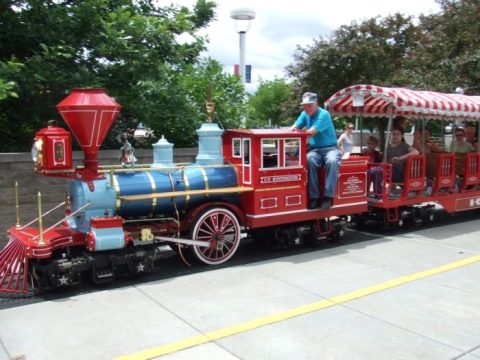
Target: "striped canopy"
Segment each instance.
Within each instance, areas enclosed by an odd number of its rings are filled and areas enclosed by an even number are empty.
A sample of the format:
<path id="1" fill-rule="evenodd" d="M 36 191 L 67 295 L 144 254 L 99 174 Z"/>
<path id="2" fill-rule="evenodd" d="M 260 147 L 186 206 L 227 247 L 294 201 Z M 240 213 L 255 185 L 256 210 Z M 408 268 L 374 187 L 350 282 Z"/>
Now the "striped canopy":
<path id="1" fill-rule="evenodd" d="M 420 91 L 401 88 L 390 88 L 371 85 L 354 85 L 338 91 L 324 103 L 332 115 L 345 116 L 361 115 L 365 117 L 388 117 L 390 112 L 390 105 L 392 105 L 392 116 L 400 115 L 410 118 L 455 120 L 462 119 L 472 121 L 480 120 L 480 96 L 471 96 L 456 94 L 447 94 L 431 91 Z"/>

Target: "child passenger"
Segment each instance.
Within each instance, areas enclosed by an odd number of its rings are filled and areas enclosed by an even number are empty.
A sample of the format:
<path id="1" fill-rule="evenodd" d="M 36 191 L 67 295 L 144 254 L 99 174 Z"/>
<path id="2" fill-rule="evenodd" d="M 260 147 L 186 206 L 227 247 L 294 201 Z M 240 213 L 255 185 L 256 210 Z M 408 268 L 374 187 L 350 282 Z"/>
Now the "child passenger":
<path id="1" fill-rule="evenodd" d="M 370 157 L 370 158 L 369 162 L 374 163 L 379 163 L 382 161 L 380 152 L 377 149 L 378 143 L 379 143 L 378 139 L 374 136 L 370 135 L 367 140 L 367 147 L 364 151 L 364 154 Z"/>
<path id="2" fill-rule="evenodd" d="M 381 165 L 374 165 L 369 167 L 368 174 L 369 178 L 369 182 L 368 189 L 373 185 L 373 191 L 376 195 L 382 193 L 381 186 L 383 175 L 383 169 Z M 379 141 L 374 135 L 370 135 L 367 140 L 367 147 L 364 151 L 363 154 L 370 157 L 369 162 L 374 164 L 379 163 L 382 161 L 381 153 L 377 149 Z"/>

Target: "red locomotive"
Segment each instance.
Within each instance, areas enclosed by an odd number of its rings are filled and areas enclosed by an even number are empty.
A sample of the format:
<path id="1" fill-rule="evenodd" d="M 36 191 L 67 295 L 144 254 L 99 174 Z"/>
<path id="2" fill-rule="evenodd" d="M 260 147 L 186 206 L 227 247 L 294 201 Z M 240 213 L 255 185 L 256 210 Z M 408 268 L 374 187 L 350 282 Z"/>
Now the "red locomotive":
<path id="1" fill-rule="evenodd" d="M 407 221 L 432 220 L 431 202 L 437 202 L 449 212 L 480 208 L 480 157 L 478 153 L 469 153 L 463 158 L 462 174 L 455 170 L 456 155 L 452 153 L 439 153 L 431 182 L 427 184 L 427 164 L 424 155 L 408 158 L 401 195 L 392 198 L 391 164 L 370 164 L 368 158 L 359 154 L 342 160 L 333 206 L 328 209 L 308 210 L 306 159 L 308 133 L 281 129 L 267 130 L 220 130 L 216 124 L 205 123 L 199 131 L 199 153 L 194 164 L 172 164 L 169 146 L 154 148 L 154 162 L 148 166 L 134 166 L 133 156 L 124 156 L 123 166 L 98 166 L 98 149 L 120 110 L 120 105 L 99 89 L 77 89 L 56 106 L 84 152 L 84 166 L 73 168 L 71 150 L 71 136 L 69 132 L 53 125 L 37 132 L 32 150 L 37 174 L 68 178 L 69 194 L 65 204 L 65 217 L 49 228 L 43 228 L 41 209 L 36 223 L 10 227 L 8 245 L 0 253 L 0 293 L 25 293 L 33 288 L 40 290 L 77 284 L 85 273 L 96 283 L 112 281 L 119 276 L 129 276 L 152 271 L 160 259 L 161 252 L 167 244 L 186 260 L 192 257 L 204 263 L 214 265 L 224 263 L 236 253 L 243 232 L 261 241 L 273 241 L 277 247 L 297 245 L 324 237 L 341 238 L 350 217 L 359 224 L 367 220 L 379 220 L 400 225 Z M 352 116 L 361 112 L 363 116 L 386 117 L 401 114 L 410 117 L 480 119 L 480 100 L 476 97 L 443 94 L 431 93 L 359 85 L 339 91 L 326 102 L 331 113 Z M 374 167 L 381 170 L 381 186 L 373 189 L 371 175 Z M 354 107 L 354 97 L 363 99 L 362 107 Z M 124 144 L 123 153 L 131 149 Z"/>

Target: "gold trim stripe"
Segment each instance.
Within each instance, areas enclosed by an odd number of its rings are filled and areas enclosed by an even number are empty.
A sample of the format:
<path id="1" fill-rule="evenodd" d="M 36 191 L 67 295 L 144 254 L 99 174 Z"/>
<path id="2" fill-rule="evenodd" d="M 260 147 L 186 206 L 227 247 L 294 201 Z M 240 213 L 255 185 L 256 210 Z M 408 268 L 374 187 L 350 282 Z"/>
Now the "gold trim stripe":
<path id="1" fill-rule="evenodd" d="M 47 174 L 57 174 L 72 173 L 76 170 L 74 169 L 64 169 L 60 170 L 44 170 L 44 173 Z"/>
<path id="2" fill-rule="evenodd" d="M 152 194 L 156 193 L 156 184 L 154 179 L 151 173 L 149 172 L 145 172 L 146 176 L 147 176 L 150 183 L 151 184 Z M 155 214 L 155 210 L 157 203 L 157 198 L 152 198 L 151 212 L 151 216 L 153 216 Z"/>
<path id="3" fill-rule="evenodd" d="M 232 164 L 220 165 L 191 165 L 190 163 L 186 163 L 183 165 L 179 165 L 168 167 L 160 167 L 156 168 L 148 167 L 131 167 L 123 168 L 125 167 L 117 168 L 116 166 L 102 167 L 98 167 L 102 169 L 97 171 L 100 173 L 106 173 L 112 170 L 115 172 L 124 172 L 147 171 L 154 171 L 177 170 L 184 169 L 188 166 L 188 169 L 203 168 L 231 168 L 237 166 Z M 69 172 L 73 171 L 73 169 L 69 171 L 61 170 L 53 170 L 51 171 L 64 172 Z M 75 169 L 83 169 L 83 166 L 79 166 Z"/>
<path id="4" fill-rule="evenodd" d="M 191 196 L 190 192 L 193 190 L 190 190 L 190 185 L 188 177 L 186 173 L 186 171 L 184 171 L 183 174 L 183 180 L 185 185 L 185 189 L 184 194 L 186 194 L 185 202 L 184 205 L 184 209 L 186 209 L 188 208 L 191 197 Z"/>
<path id="5" fill-rule="evenodd" d="M 209 183 L 207 174 L 205 168 L 201 167 L 203 168 L 200 168 L 200 171 L 203 177 L 205 186 L 205 190 L 209 191 Z M 208 197 L 208 194 L 207 195 Z"/>
<path id="6" fill-rule="evenodd" d="M 150 194 L 140 195 L 131 195 L 121 196 L 120 199 L 124 201 L 132 201 L 147 200 L 153 198 L 162 198 L 177 197 L 198 195 L 207 194 L 217 194 L 236 193 L 249 192 L 255 189 L 248 187 L 233 187 L 231 188 L 220 188 L 205 190 L 197 190 L 179 191 L 175 191 L 171 192 Z"/>
<path id="7" fill-rule="evenodd" d="M 113 182 L 113 184 L 112 184 L 116 193 L 116 212 L 118 215 L 121 205 L 120 186 L 116 175 L 112 173 L 111 176 L 111 178 Z"/>

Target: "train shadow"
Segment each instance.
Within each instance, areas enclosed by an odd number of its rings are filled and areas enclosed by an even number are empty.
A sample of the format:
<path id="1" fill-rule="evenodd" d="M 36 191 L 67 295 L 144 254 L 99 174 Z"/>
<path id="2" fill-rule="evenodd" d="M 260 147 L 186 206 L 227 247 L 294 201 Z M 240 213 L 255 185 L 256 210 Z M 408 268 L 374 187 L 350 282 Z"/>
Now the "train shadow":
<path id="1" fill-rule="evenodd" d="M 448 214 L 441 210 L 435 212 L 436 221 L 419 226 L 386 228 L 374 223 L 364 225 L 360 231 L 351 225 L 347 230 L 345 237 L 338 241 L 324 241 L 316 244 L 277 250 L 268 249 L 257 241 L 249 238 L 244 238 L 233 258 L 226 263 L 214 267 L 202 265 L 187 266 L 174 251 L 166 251 L 154 272 L 141 276 L 117 279 L 113 282 L 102 285 L 97 285 L 85 280 L 81 285 L 65 289 L 58 289 L 53 292 L 48 292 L 40 294 L 33 294 L 21 297 L 0 295 L 0 310 L 15 307 L 38 303 L 45 301 L 61 301 L 68 300 L 73 297 L 94 292 L 105 291 L 152 283 L 203 272 L 213 272 L 227 267 L 251 265 L 263 262 L 280 261 L 288 261 L 295 262 L 302 261 L 301 255 L 309 255 L 302 260 L 307 261 L 313 256 L 317 258 L 334 256 L 360 246 L 365 247 L 378 242 L 393 241 L 394 237 L 409 236 L 418 232 L 427 237 L 431 229 L 441 230 L 435 232 L 434 240 L 440 240 L 451 236 L 458 235 L 458 229 L 451 228 L 452 224 L 467 224 L 472 222 L 472 226 L 478 226 L 474 221 L 480 219 L 480 210 L 472 211 L 464 213 Z"/>

